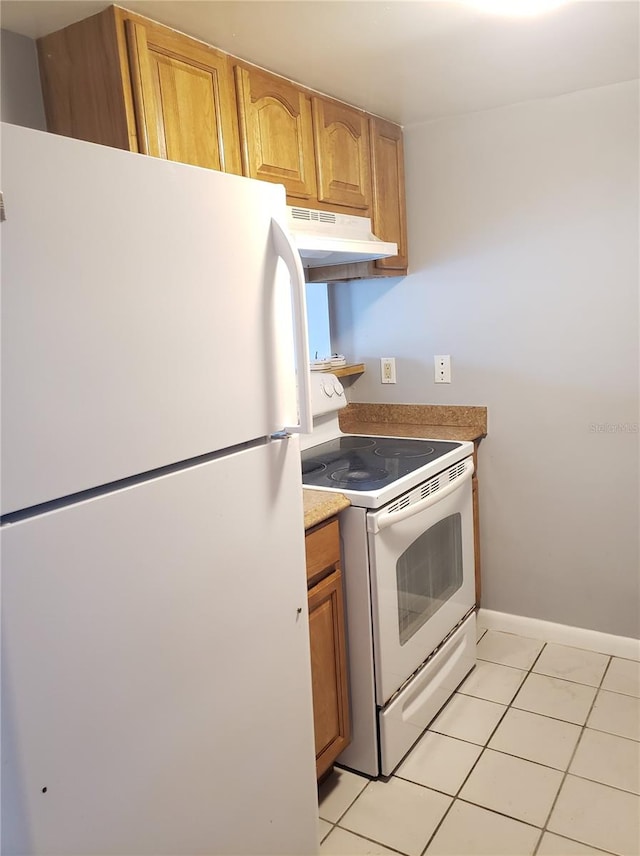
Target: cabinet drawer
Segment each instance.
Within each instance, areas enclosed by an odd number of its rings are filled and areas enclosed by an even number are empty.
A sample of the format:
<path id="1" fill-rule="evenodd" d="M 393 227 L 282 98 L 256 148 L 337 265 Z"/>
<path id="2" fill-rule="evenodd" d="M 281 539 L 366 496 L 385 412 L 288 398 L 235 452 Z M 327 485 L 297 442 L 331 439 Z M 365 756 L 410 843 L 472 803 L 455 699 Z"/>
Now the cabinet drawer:
<path id="1" fill-rule="evenodd" d="M 339 565 L 340 557 L 339 525 L 338 520 L 334 519 L 307 533 L 305 541 L 307 580 L 310 584 L 326 571 Z"/>

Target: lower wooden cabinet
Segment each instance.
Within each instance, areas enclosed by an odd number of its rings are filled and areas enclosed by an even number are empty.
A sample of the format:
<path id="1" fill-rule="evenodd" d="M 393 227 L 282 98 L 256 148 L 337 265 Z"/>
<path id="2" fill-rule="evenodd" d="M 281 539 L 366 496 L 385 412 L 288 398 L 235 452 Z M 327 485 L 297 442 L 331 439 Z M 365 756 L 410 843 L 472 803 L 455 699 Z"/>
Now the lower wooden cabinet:
<path id="1" fill-rule="evenodd" d="M 306 539 L 308 594 L 316 763 L 318 780 L 329 770 L 338 756 L 350 742 L 349 686 L 347 668 L 345 619 L 340 561 L 339 526 L 337 519 L 333 518 L 308 532 Z"/>

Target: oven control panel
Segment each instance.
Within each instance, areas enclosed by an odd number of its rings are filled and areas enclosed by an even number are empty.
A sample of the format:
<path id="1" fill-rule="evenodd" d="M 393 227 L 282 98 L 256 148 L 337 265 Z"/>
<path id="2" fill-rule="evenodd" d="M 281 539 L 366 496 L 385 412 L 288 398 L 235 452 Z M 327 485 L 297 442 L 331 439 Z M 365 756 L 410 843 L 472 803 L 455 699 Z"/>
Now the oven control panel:
<path id="1" fill-rule="evenodd" d="M 314 417 L 331 413 L 345 407 L 347 403 L 343 387 L 338 378 L 329 373 L 321 372 L 311 372 L 311 387 L 312 409 Z"/>

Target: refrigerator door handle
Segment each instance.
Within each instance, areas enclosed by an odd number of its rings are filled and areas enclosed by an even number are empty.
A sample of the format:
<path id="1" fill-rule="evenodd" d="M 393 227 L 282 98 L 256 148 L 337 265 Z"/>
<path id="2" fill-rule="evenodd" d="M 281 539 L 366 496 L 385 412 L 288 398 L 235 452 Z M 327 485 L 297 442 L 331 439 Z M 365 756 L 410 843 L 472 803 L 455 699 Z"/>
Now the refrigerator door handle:
<path id="1" fill-rule="evenodd" d="M 286 265 L 290 275 L 294 313 L 294 331 L 295 353 L 298 395 L 299 424 L 292 426 L 285 426 L 284 431 L 294 433 L 311 433 L 313 429 L 313 421 L 311 404 L 310 373 L 307 325 L 305 282 L 303 269 L 299 253 L 290 235 L 278 220 L 272 217 L 272 237 L 276 252 Z"/>

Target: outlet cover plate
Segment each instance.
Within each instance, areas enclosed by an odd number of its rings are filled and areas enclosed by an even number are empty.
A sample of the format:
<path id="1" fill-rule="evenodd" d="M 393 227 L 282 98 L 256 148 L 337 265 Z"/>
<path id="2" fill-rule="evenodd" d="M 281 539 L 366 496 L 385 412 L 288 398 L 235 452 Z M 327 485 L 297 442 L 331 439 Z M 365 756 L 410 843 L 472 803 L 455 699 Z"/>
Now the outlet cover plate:
<path id="1" fill-rule="evenodd" d="M 382 357 L 380 361 L 381 371 L 381 383 L 386 384 L 396 384 L 396 373 L 395 358 L 391 357 Z"/>

